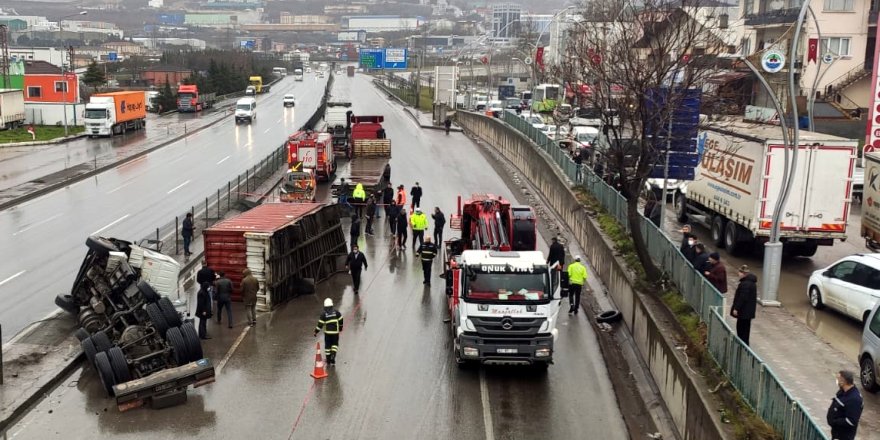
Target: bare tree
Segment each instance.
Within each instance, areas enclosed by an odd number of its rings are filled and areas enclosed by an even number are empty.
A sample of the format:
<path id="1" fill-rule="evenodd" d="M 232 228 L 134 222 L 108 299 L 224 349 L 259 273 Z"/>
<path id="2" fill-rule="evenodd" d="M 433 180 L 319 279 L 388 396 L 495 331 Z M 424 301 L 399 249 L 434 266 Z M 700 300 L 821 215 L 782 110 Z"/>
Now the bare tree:
<path id="1" fill-rule="evenodd" d="M 718 55 L 729 50 L 716 30 L 702 18 L 699 0 L 673 3 L 667 0 L 592 0 L 580 7 L 579 15 L 570 23 L 565 39 L 566 45 L 552 66 L 550 75 L 563 81 L 574 96 L 575 105 L 593 110 L 602 120 L 602 139 L 589 162 L 604 173 L 627 200 L 627 218 L 635 250 L 649 280 L 658 280 L 661 273 L 650 257 L 639 223 L 638 197 L 655 166 L 662 165 L 670 144 L 666 132 L 674 112 L 684 104 L 686 96 L 693 96 L 688 90 L 699 89 L 710 75 L 717 71 Z M 670 134 L 672 143 L 679 144 L 697 133 Z"/>

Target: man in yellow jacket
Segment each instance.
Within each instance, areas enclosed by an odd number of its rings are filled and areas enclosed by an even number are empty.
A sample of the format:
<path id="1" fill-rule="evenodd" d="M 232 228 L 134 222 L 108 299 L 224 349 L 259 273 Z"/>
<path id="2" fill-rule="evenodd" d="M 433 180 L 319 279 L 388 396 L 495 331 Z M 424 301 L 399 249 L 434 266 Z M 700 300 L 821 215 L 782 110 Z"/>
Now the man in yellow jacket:
<path id="1" fill-rule="evenodd" d="M 581 256 L 575 256 L 575 261 L 570 264 L 567 270 L 569 281 L 569 295 L 570 307 L 569 314 L 577 314 L 579 309 L 581 295 L 583 287 L 587 278 L 587 272 L 586 268 L 581 262 Z"/>
<path id="2" fill-rule="evenodd" d="M 416 249 L 416 240 L 417 238 L 420 246 L 424 243 L 424 232 L 428 226 L 427 216 L 422 212 L 421 208 L 416 208 L 414 213 L 410 216 L 410 222 L 413 233 L 412 245 L 413 249 Z"/>
<path id="3" fill-rule="evenodd" d="M 356 214 L 358 218 L 362 217 L 363 211 L 365 207 L 366 201 L 366 193 L 364 189 L 363 184 L 357 183 L 352 195 L 353 202 L 356 210 Z"/>

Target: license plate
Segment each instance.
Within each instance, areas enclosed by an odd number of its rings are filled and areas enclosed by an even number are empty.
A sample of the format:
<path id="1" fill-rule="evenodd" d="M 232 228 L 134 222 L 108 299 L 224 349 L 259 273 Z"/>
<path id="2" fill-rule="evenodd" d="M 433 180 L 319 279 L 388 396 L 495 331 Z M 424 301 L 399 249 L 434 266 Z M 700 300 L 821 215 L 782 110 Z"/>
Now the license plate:
<path id="1" fill-rule="evenodd" d="M 805 238 L 797 237 L 793 237 L 786 240 L 789 242 L 805 242 L 806 240 Z"/>
<path id="2" fill-rule="evenodd" d="M 501 348 L 496 351 L 500 354 L 516 354 L 518 353 L 518 349 L 512 348 Z"/>

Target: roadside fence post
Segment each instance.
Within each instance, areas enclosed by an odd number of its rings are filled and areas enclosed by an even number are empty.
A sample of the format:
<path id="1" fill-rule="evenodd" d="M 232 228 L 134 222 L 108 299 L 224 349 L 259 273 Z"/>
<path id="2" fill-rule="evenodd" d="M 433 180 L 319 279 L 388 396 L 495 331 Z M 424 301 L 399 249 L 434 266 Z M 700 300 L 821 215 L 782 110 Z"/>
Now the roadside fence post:
<path id="1" fill-rule="evenodd" d="M 179 254 L 179 216 L 175 216 L 175 254 Z"/>
<path id="2" fill-rule="evenodd" d="M 227 211 L 230 210 L 231 196 L 231 181 L 228 181 L 227 184 Z"/>
<path id="3" fill-rule="evenodd" d="M 0 385 L 3 385 L 4 381 L 3 367 L 2 350 L 0 350 Z M 0 340 L 2 340 L 2 324 L 0 324 Z"/>
<path id="4" fill-rule="evenodd" d="M 207 228 L 209 224 L 209 211 L 208 207 L 209 207 L 208 197 L 206 197 L 205 202 L 205 227 Z"/>
<path id="5" fill-rule="evenodd" d="M 156 229 L 156 235 L 157 247 L 160 240 L 160 234 L 158 226 Z"/>
<path id="6" fill-rule="evenodd" d="M 250 192 L 249 175 L 250 170 L 248 169 L 246 169 L 245 178 L 246 182 L 246 192 Z"/>
<path id="7" fill-rule="evenodd" d="M 241 175 L 238 175 L 237 178 L 237 187 L 236 185 L 237 191 L 237 201 L 240 200 L 241 190 L 241 184 L 240 179 L 241 181 Z"/>
<path id="8" fill-rule="evenodd" d="M 218 221 L 221 217 L 221 211 L 220 213 L 221 207 L 220 190 L 218 187 L 217 194 L 217 215 Z"/>

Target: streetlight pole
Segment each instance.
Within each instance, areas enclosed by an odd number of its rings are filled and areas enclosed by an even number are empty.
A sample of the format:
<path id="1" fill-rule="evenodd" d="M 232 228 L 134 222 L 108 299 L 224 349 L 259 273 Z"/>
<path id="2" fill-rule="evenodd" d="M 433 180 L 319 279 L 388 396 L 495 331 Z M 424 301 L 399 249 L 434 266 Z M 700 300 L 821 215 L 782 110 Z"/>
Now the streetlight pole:
<path id="1" fill-rule="evenodd" d="M 546 31 L 560 15 L 569 10 L 576 8 L 574 5 L 570 5 L 555 13 L 551 18 L 547 25 L 542 28 L 534 44 L 535 50 L 534 58 L 537 58 L 537 54 L 540 42 Z M 531 91 L 532 101 L 534 104 L 535 91 L 537 84 L 537 78 L 538 74 L 536 69 L 540 68 L 537 63 L 537 59 L 535 59 L 534 65 L 530 71 L 533 75 Z M 564 90 L 560 91 L 564 94 Z M 531 105 L 529 110 L 532 110 Z"/>
<path id="2" fill-rule="evenodd" d="M 69 135 L 69 131 L 67 109 L 67 97 L 69 82 L 68 83 L 67 66 L 64 61 L 63 26 L 63 20 L 70 17 L 87 15 L 89 11 L 80 11 L 80 12 L 61 17 L 58 21 L 59 27 L 59 37 L 62 42 L 61 63 L 63 91 L 62 89 L 63 109 L 64 133 L 65 137 Z M 72 46 L 66 51 L 68 54 L 68 61 L 70 70 L 74 70 L 73 61 L 73 47 Z"/>

